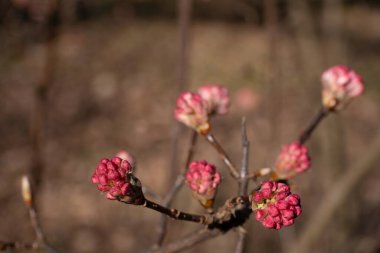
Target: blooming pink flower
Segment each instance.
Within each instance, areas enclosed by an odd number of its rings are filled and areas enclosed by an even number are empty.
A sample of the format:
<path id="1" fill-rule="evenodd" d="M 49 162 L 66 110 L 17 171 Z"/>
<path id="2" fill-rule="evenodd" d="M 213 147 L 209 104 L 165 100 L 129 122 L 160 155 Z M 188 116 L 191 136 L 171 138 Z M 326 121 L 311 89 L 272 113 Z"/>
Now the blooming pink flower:
<path id="1" fill-rule="evenodd" d="M 299 216 L 302 212 L 299 195 L 291 193 L 289 186 L 284 183 L 272 181 L 267 181 L 262 183 L 260 189 L 252 193 L 252 209 L 254 210 L 256 218 L 264 227 L 279 230 L 283 226 L 289 226 L 294 224 L 294 219 Z"/>
<path id="2" fill-rule="evenodd" d="M 208 113 L 211 114 L 218 114 L 222 115 L 227 113 L 230 104 L 230 100 L 229 96 L 228 91 L 224 86 L 216 84 L 207 84 L 209 85 L 204 85 L 199 88 L 198 92 L 203 99 L 207 101 L 208 105 Z"/>
<path id="3" fill-rule="evenodd" d="M 213 200 L 215 196 L 217 188 L 221 180 L 221 176 L 214 165 L 206 162 L 207 161 L 195 161 L 190 164 L 188 171 L 186 175 L 186 181 L 188 186 L 193 192 L 195 197 L 200 201 L 203 206 L 207 207 L 211 207 L 213 203 Z"/>
<path id="4" fill-rule="evenodd" d="M 190 127 L 202 134 L 206 134 L 210 130 L 210 126 L 208 120 L 208 104 L 198 93 L 184 92 L 178 97 L 176 104 L 175 117 L 177 120 Z"/>
<path id="5" fill-rule="evenodd" d="M 346 105 L 354 98 L 361 95 L 364 91 L 364 85 L 362 80 L 360 76 L 353 70 L 343 65 L 339 65 L 332 67 L 323 72 L 321 79 L 323 89 L 322 90 L 322 102 L 325 107 L 332 110 L 338 110 L 342 109 Z"/>
<path id="6" fill-rule="evenodd" d="M 286 145 L 284 145 L 277 159 L 275 167 L 275 171 L 278 178 L 283 179 L 289 179 L 293 177 L 298 174 L 303 172 L 310 168 L 311 164 L 311 160 L 306 146 L 296 141 Z"/>
<path id="7" fill-rule="evenodd" d="M 132 173 L 132 168 L 128 161 L 122 159 L 118 157 L 113 157 L 111 160 L 107 159 L 103 159 L 101 160 L 91 178 L 93 183 L 97 185 L 98 189 L 103 192 L 107 192 L 106 197 L 111 200 L 114 200 L 120 197 L 128 195 L 132 191 L 132 187 L 126 178 L 128 173 Z"/>

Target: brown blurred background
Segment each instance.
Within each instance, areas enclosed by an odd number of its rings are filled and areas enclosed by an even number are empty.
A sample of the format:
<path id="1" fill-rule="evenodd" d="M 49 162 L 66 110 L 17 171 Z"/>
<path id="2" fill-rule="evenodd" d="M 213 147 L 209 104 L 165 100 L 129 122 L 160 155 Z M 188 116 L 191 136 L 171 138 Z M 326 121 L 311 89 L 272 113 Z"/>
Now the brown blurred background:
<path id="1" fill-rule="evenodd" d="M 240 124 L 242 115 L 247 117 L 248 136 L 251 141 L 250 170 L 272 165 L 281 145 L 293 141 L 320 105 L 320 76 L 323 70 L 335 64 L 349 65 L 361 74 L 366 83 L 366 93 L 342 112 L 327 118 L 308 143 L 313 160 L 313 168 L 292 182 L 295 191 L 301 195 L 304 212 L 293 227 L 278 232 L 265 229 L 252 218 L 246 225 L 249 234 L 245 252 L 289 252 L 311 228 L 309 223 L 323 218 L 316 215 L 338 181 L 359 163 L 374 149 L 371 144 L 379 138 L 380 106 L 380 2 L 375 0 L 237 0 L 183 0 L 179 1 L 157 0 L 67 0 L 63 1 L 41 0 L 0 0 L 0 218 L 0 241 L 32 241 L 34 235 L 19 193 L 20 176 L 31 172 L 38 184 L 37 207 L 48 241 L 62 252 L 145 252 L 156 240 L 159 215 L 151 211 L 106 200 L 89 180 L 100 158 L 111 156 L 123 148 L 137 156 L 138 165 L 137 176 L 147 185 L 163 197 L 184 161 L 190 131 L 176 124 L 173 118 L 175 99 L 181 89 L 194 89 L 205 83 L 221 83 L 229 88 L 232 99 L 231 113 L 214 120 L 215 134 L 237 164 L 241 158 Z M 380 252 L 380 167 L 378 161 L 369 165 L 369 173 L 362 174 L 332 217 L 316 236 L 305 252 Z M 224 179 L 217 201 L 220 206 L 226 198 L 236 196 L 237 188 L 214 151 L 202 139 L 198 143 L 195 159 L 207 159 L 221 167 Z M 197 246 L 186 252 L 233 252 L 237 234 L 232 232 Z M 188 190 L 183 187 L 173 205 L 185 211 L 203 212 Z M 195 229 L 200 225 L 170 220 L 167 243 Z"/>

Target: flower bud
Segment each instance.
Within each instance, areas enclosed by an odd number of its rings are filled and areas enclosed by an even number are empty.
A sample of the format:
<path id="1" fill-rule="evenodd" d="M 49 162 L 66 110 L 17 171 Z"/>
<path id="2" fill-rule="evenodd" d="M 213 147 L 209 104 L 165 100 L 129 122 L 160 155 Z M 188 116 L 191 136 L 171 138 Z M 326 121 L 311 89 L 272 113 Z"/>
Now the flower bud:
<path id="1" fill-rule="evenodd" d="M 360 76 L 353 70 L 343 65 L 338 65 L 333 67 L 332 67 L 323 72 L 321 79 L 322 85 L 322 102 L 325 107 L 331 110 L 341 110 L 354 98 L 361 95 L 364 91 L 364 85 L 362 80 Z"/>
<path id="2" fill-rule="evenodd" d="M 300 199 L 299 195 L 291 193 L 288 185 L 286 188 L 284 183 L 272 181 L 265 181 L 260 187 L 260 189 L 252 193 L 251 202 L 252 200 L 252 209 L 255 213 L 256 220 L 262 223 L 263 226 L 267 228 L 279 229 L 284 226 L 288 226 L 294 224 L 294 219 L 300 215 L 302 211 L 300 204 Z M 281 195 L 280 200 L 277 196 Z M 262 196 L 266 196 L 266 197 L 262 198 Z M 260 198 L 256 196 L 261 196 Z"/>
<path id="3" fill-rule="evenodd" d="M 298 174 L 303 172 L 310 168 L 311 164 L 311 160 L 308 151 L 307 146 L 303 145 L 297 141 L 287 145 L 284 145 L 277 159 L 275 167 L 275 172 L 278 179 L 290 179 Z"/>
<path id="4" fill-rule="evenodd" d="M 186 174 L 186 183 L 193 193 L 193 194 L 205 208 L 212 208 L 214 200 L 216 194 L 217 188 L 221 180 L 221 176 L 214 165 L 206 162 L 207 161 L 195 161 L 190 164 L 188 171 Z"/>
<path id="5" fill-rule="evenodd" d="M 125 160 L 123 160 L 119 157 L 113 157 L 111 160 L 107 159 L 103 159 L 101 160 L 91 178 L 92 182 L 97 185 L 97 188 L 101 191 L 107 193 L 106 196 L 107 199 L 114 200 L 118 199 L 131 204 L 135 204 L 139 205 L 143 203 L 144 197 L 142 193 L 141 187 L 141 183 L 132 174 L 132 166 Z"/>
<path id="6" fill-rule="evenodd" d="M 216 84 L 208 84 L 210 85 L 205 85 L 201 86 L 198 90 L 198 92 L 203 99 L 208 102 L 208 111 L 209 115 L 216 114 L 222 115 L 227 113 L 229 108 L 230 102 L 228 91 L 224 86 Z"/>
<path id="7" fill-rule="evenodd" d="M 199 133 L 203 134 L 207 134 L 210 130 L 210 126 L 208 120 L 208 104 L 198 93 L 184 92 L 178 97 L 176 104 L 175 114 L 175 118 L 187 126 L 193 128 Z"/>

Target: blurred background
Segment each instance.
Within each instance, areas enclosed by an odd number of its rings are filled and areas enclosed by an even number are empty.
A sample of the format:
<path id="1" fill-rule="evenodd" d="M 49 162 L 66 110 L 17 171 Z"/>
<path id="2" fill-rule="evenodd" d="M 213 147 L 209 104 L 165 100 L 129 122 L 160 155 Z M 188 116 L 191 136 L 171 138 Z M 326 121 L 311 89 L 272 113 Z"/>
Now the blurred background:
<path id="1" fill-rule="evenodd" d="M 293 141 L 320 107 L 320 76 L 323 70 L 333 65 L 344 64 L 354 68 L 366 82 L 366 93 L 340 113 L 329 116 L 321 125 L 308 143 L 313 161 L 312 169 L 291 182 L 295 191 L 302 196 L 303 212 L 294 225 L 279 232 L 265 229 L 253 218 L 245 225 L 249 233 L 245 252 L 289 252 L 301 241 L 307 244 L 300 252 L 380 252 L 380 161 L 362 165 L 368 154 L 376 154 L 380 148 L 371 144 L 379 139 L 380 105 L 380 0 L 182 0 L 176 1 L 162 0 L 0 0 L 0 218 L 0 241 L 33 241 L 34 235 L 20 193 L 20 178 L 25 172 L 32 175 L 37 188 L 36 203 L 42 226 L 50 243 L 63 252 L 146 252 L 156 240 L 160 214 L 151 211 L 106 200 L 89 180 L 100 158 L 112 156 L 124 148 L 136 156 L 138 165 L 137 174 L 142 182 L 161 196 L 165 195 L 184 163 L 190 131 L 174 121 L 173 112 L 176 98 L 181 90 L 194 90 L 204 83 L 221 83 L 229 88 L 232 101 L 231 113 L 213 120 L 213 130 L 235 163 L 241 164 L 241 117 L 247 116 L 248 136 L 251 142 L 250 170 L 272 166 L 282 145 Z M 338 199 L 339 207 L 319 232 L 313 234 L 313 222 L 326 219 L 317 215 L 334 187 L 352 169 L 365 170 L 348 189 L 349 197 Z M 230 178 L 218 156 L 204 140 L 199 140 L 194 159 L 206 159 L 220 167 L 224 180 L 216 201 L 219 206 L 228 198 L 237 195 L 237 185 Z M 186 252 L 233 252 L 238 234 L 231 230 L 229 233 L 196 246 Z M 203 211 L 184 186 L 172 206 L 185 211 L 199 213 Z M 167 243 L 197 229 L 200 225 L 170 220 Z"/>

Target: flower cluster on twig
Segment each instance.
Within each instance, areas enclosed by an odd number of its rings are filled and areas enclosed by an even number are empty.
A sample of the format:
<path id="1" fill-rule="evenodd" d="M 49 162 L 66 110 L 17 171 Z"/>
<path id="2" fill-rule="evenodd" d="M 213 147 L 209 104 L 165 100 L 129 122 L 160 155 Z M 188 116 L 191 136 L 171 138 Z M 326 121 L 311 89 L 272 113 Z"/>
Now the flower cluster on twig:
<path id="1" fill-rule="evenodd" d="M 233 228 L 243 226 L 253 211 L 256 219 L 266 228 L 278 230 L 294 224 L 295 220 L 302 212 L 300 195 L 292 193 L 288 181 L 311 168 L 311 161 L 309 151 L 305 144 L 321 121 L 331 112 L 337 112 L 341 110 L 354 98 L 362 94 L 364 90 L 364 86 L 360 76 L 346 66 L 339 65 L 328 69 L 322 75 L 322 108 L 310 122 L 297 139 L 284 146 L 278 156 L 273 168 L 269 167 L 254 171 L 249 171 L 248 164 L 249 143 L 246 134 L 245 119 L 243 125 L 243 156 L 240 172 L 223 147 L 213 134 L 211 118 L 216 115 L 225 115 L 228 111 L 230 100 L 228 91 L 225 87 L 215 84 L 209 84 L 202 86 L 195 92 L 186 91 L 180 94 L 177 100 L 174 115 L 177 120 L 193 130 L 197 134 L 204 137 L 209 145 L 219 154 L 228 172 L 239 184 L 239 195 L 227 201 L 215 210 L 212 209 L 217 190 L 221 182 L 221 175 L 214 165 L 205 160 L 191 162 L 195 139 L 193 135 L 186 164 L 186 172 L 177 180 L 173 189 L 162 205 L 147 199 L 141 191 L 142 185 L 133 173 L 132 169 L 135 165 L 128 161 L 132 156 L 125 156 L 121 153 L 110 160 L 105 159 L 101 160 L 92 177 L 92 182 L 97 184 L 99 190 L 106 193 L 108 199 L 116 200 L 129 204 L 141 205 L 159 212 L 175 219 L 195 222 L 205 225 L 208 230 L 219 230 L 225 232 Z M 167 207 L 185 181 L 193 196 L 208 211 L 203 214 L 191 214 Z M 172 246 L 178 250 L 189 246 L 189 240 L 177 242 Z M 262 182 L 249 193 L 249 184 L 258 184 L 258 180 Z M 240 242 L 245 238 L 244 233 L 240 233 Z M 201 241 L 195 236 L 194 243 Z"/>

